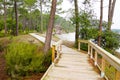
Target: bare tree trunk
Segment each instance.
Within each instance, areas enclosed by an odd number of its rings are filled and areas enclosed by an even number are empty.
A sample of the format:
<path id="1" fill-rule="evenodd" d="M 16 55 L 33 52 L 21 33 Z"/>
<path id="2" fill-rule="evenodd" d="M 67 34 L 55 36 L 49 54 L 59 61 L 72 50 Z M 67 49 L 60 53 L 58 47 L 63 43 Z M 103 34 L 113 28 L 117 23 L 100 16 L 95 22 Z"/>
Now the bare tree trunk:
<path id="1" fill-rule="evenodd" d="M 41 9 L 40 13 L 41 17 L 40 15 L 41 23 L 40 21 L 41 27 L 41 34 L 43 31 L 43 21 L 42 10 L 42 1 L 44 0 L 40 0 L 40 11 Z"/>
<path id="2" fill-rule="evenodd" d="M 15 14 L 16 26 L 16 34 L 14 35 L 18 36 L 18 16 L 17 5 L 17 1 L 15 0 L 14 1 Z"/>
<path id="3" fill-rule="evenodd" d="M 6 0 L 4 0 L 4 23 L 5 35 L 7 34 L 7 30 L 6 21 Z"/>
<path id="4" fill-rule="evenodd" d="M 111 1 L 113 0 L 109 0 L 109 4 L 108 11 L 108 30 L 109 28 L 109 27 L 111 23 L 110 22 L 111 10 Z"/>
<path id="5" fill-rule="evenodd" d="M 112 21 L 113 19 L 114 11 L 116 0 L 109 0 L 109 4 L 108 13 L 108 30 L 111 30 Z"/>
<path id="6" fill-rule="evenodd" d="M 46 34 L 46 38 L 45 42 L 44 51 L 45 54 L 49 51 L 51 42 L 52 34 L 53 27 L 54 25 L 54 21 L 56 9 L 56 6 L 57 0 L 52 0 L 52 3 L 50 15 L 48 26 L 47 33 Z"/>
<path id="7" fill-rule="evenodd" d="M 103 0 L 101 0 L 101 1 L 100 5 L 101 3 L 100 8 L 100 19 L 99 30 L 98 41 L 98 45 L 101 46 L 100 42 L 101 44 L 101 40 L 102 28 L 102 24 L 103 12 Z"/>
<path id="8" fill-rule="evenodd" d="M 75 12 L 76 20 L 75 24 L 76 22 L 76 26 L 75 37 L 75 46 L 78 47 L 78 43 L 79 33 L 79 27 L 78 14 L 79 16 L 78 11 L 78 1 L 76 0 L 74 0 Z"/>

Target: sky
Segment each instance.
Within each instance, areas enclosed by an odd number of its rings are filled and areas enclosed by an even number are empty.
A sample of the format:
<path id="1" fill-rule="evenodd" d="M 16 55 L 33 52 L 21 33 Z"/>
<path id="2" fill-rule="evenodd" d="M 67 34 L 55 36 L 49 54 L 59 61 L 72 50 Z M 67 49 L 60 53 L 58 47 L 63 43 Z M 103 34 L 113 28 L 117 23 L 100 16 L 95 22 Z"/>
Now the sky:
<path id="1" fill-rule="evenodd" d="M 120 29 L 120 0 L 116 0 L 116 4 L 114 12 L 113 20 L 112 29 Z M 99 1 L 101 0 L 95 0 L 97 1 L 94 0 L 92 7 L 93 5 L 93 9 L 95 13 L 95 14 L 99 20 L 100 12 L 100 2 Z M 104 6 L 103 11 L 103 20 L 107 21 L 108 15 L 108 1 L 110 0 L 104 0 L 103 8 Z M 62 7 L 63 10 L 69 10 L 70 8 L 74 8 L 74 4 L 71 4 L 69 1 L 71 0 L 63 0 Z M 67 18 L 69 18 L 71 14 L 70 13 L 68 14 L 67 12 L 66 14 L 62 14 L 61 16 Z M 80 8 L 81 6 L 82 8 L 81 4 L 82 0 L 77 0 L 80 2 L 78 4 Z"/>

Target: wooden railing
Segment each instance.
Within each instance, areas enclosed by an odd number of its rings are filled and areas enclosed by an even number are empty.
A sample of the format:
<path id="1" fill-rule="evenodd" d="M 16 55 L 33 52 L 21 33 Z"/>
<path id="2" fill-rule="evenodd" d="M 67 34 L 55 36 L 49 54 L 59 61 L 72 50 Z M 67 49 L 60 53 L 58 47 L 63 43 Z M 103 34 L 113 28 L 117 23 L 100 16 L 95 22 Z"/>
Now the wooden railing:
<path id="1" fill-rule="evenodd" d="M 62 41 L 61 39 L 60 41 L 59 41 L 52 45 L 52 63 L 56 63 L 57 61 L 60 57 L 60 52 L 62 49 L 62 45 L 61 47 Z"/>
<path id="2" fill-rule="evenodd" d="M 89 40 L 78 40 L 79 44 L 78 42 L 78 48 L 79 52 L 81 48 L 79 47 L 81 47 L 80 44 L 83 43 L 87 43 L 88 45 L 88 54 L 89 54 L 91 59 L 94 61 L 94 65 L 97 66 L 101 73 L 101 77 L 104 77 L 108 80 L 120 80 L 120 59 L 119 59 L 102 48 L 100 47 L 96 44 Z"/>
<path id="3" fill-rule="evenodd" d="M 55 66 L 55 65 L 60 57 L 60 52 L 62 49 L 62 40 L 59 41 L 54 44 L 52 44 L 52 63 L 45 73 L 41 79 L 41 80 L 45 80 L 44 79 L 53 66 Z"/>

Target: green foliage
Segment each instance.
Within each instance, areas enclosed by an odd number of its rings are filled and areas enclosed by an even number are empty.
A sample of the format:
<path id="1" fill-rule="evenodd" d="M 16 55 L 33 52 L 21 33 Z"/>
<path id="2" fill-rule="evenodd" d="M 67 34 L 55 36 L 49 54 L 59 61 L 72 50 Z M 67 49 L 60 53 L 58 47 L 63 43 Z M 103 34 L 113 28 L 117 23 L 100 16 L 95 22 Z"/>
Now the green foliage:
<path id="1" fill-rule="evenodd" d="M 81 10 L 81 13 L 80 11 L 79 16 L 77 20 L 78 20 L 80 24 L 79 33 L 79 37 L 82 39 L 88 40 L 91 39 L 97 40 L 99 34 L 100 35 L 102 36 L 101 41 L 101 47 L 102 47 L 106 50 L 113 54 L 115 50 L 119 48 L 120 46 L 120 35 L 117 33 L 110 31 L 106 30 L 107 28 L 107 22 L 103 21 L 103 25 L 102 23 L 103 28 L 102 28 L 103 30 L 101 34 L 98 30 L 99 22 L 100 21 L 94 18 L 96 16 L 92 16 L 94 15 L 90 13 L 89 10 Z M 81 47 L 83 50 L 87 50 L 87 46 L 84 44 L 82 44 Z M 72 19 L 71 17 L 71 21 L 73 22 L 74 25 L 75 23 L 75 17 L 74 17 Z"/>
<path id="2" fill-rule="evenodd" d="M 37 0 L 24 0 L 25 4 L 29 7 L 33 6 Z"/>
<path id="3" fill-rule="evenodd" d="M 80 20 L 79 18 L 79 20 L 81 27 L 90 27 L 91 25 L 90 19 L 91 21 L 92 19 L 92 17 L 91 19 L 92 15 L 84 11 L 81 11 L 79 15 Z"/>
<path id="4" fill-rule="evenodd" d="M 57 15 L 55 17 L 55 25 L 60 25 L 62 29 L 63 30 L 65 31 L 63 32 L 74 32 L 75 30 L 75 28 L 73 24 L 69 21 L 68 21 Z"/>
<path id="5" fill-rule="evenodd" d="M 119 48 L 120 46 L 120 35 L 117 33 L 110 31 L 106 30 L 107 28 L 107 22 L 103 21 L 103 25 L 102 23 L 103 29 L 104 31 L 101 33 L 99 33 L 98 28 L 99 24 L 99 20 L 95 20 L 93 15 L 91 15 L 88 11 L 82 10 L 81 11 L 79 14 L 79 18 L 76 20 L 78 20 L 80 24 L 80 29 L 79 27 L 80 33 L 79 31 L 79 36 L 81 39 L 90 40 L 88 39 L 93 39 L 97 40 L 99 34 L 100 35 L 102 36 L 101 44 L 101 48 L 102 47 L 106 50 L 113 54 L 115 50 Z M 82 44 L 81 47 L 83 50 L 87 50 L 87 48 L 85 44 Z M 71 19 L 73 23 L 75 23 L 75 19 L 74 17 Z"/>
<path id="6" fill-rule="evenodd" d="M 4 21 L 2 20 L 0 20 L 0 30 L 1 32 L 4 28 Z"/>
<path id="7" fill-rule="evenodd" d="M 18 13 L 19 23 L 18 21 L 19 25 L 19 33 L 22 34 L 29 33 L 30 31 L 34 31 L 36 30 L 38 32 L 45 32 L 48 26 L 49 15 L 49 10 L 51 5 L 51 2 L 50 0 L 39 0 L 42 1 L 42 5 L 44 5 L 43 12 L 43 14 L 41 14 L 41 11 L 37 8 L 40 7 L 39 2 L 40 1 L 34 0 L 17 0 L 19 15 Z M 6 16 L 7 20 L 7 33 L 10 34 L 14 35 L 15 33 L 16 28 L 15 21 L 14 8 L 13 10 L 14 6 L 14 0 L 9 0 L 5 2 L 9 3 L 7 5 L 6 3 L 7 9 L 6 8 L 7 14 Z M 63 30 L 66 32 L 72 31 L 72 33 L 75 29 L 73 25 L 72 25 L 70 21 L 68 21 L 57 15 L 58 16 L 55 22 L 56 25 L 61 24 Z M 4 29 L 4 20 L 3 22 L 4 17 L 3 14 L 0 14 L 1 19 L 0 20 L 0 31 Z M 65 11 L 62 11 L 61 7 L 58 5 L 62 5 L 60 4 L 64 1 L 62 0 L 58 0 L 57 4 L 58 4 L 57 10 L 59 10 L 55 12 L 62 13 Z M 42 23 L 43 21 L 42 25 L 43 24 L 41 27 L 41 15 L 42 17 Z M 1 5 L 3 5 L 3 1 L 0 2 L 2 2 Z M 50 5 L 50 6 L 48 6 L 46 5 Z M 1 36 L 3 35 L 1 34 L 0 34 Z M 24 33 L 21 32 L 26 32 Z M 47 10 L 48 12 L 46 12 Z M 3 8 L 2 9 L 3 11 Z M 45 8 L 47 9 L 44 9 Z"/>
<path id="8" fill-rule="evenodd" d="M 93 19 L 94 15 L 93 17 L 93 14 L 90 14 L 90 12 L 83 10 L 81 10 L 79 14 L 79 16 L 77 20 L 79 21 L 80 26 L 79 31 L 80 29 L 79 33 L 79 37 L 82 39 L 88 40 L 89 39 L 96 38 L 98 33 L 98 31 L 96 27 L 97 26 L 99 26 L 95 24 L 97 24 L 97 20 Z M 73 23 L 74 24 L 75 24 L 75 20 L 76 20 L 74 16 L 73 15 L 73 19 L 72 17 L 71 20 Z"/>
<path id="9" fill-rule="evenodd" d="M 4 37 L 6 35 L 4 33 L 0 33 L 0 37 Z"/>
<path id="10" fill-rule="evenodd" d="M 112 66 L 107 64 L 107 66 L 105 68 L 105 73 L 108 79 L 111 80 L 115 80 L 116 74 L 115 76 L 116 72 L 116 69 Z"/>
<path id="11" fill-rule="evenodd" d="M 117 33 L 110 31 L 107 30 L 103 32 L 102 37 L 101 46 L 107 50 L 108 51 L 112 53 L 117 49 L 120 47 L 120 35 Z"/>
<path id="12" fill-rule="evenodd" d="M 12 34 L 10 35 L 15 35 L 16 33 L 16 27 L 15 20 L 14 20 L 10 18 L 8 18 L 7 21 L 7 29 L 8 33 Z M 23 28 L 22 27 L 22 24 L 20 22 L 19 24 L 19 29 Z"/>
<path id="13" fill-rule="evenodd" d="M 91 29 L 87 28 L 82 28 L 79 34 L 80 34 L 80 38 L 83 39 L 87 40 L 91 39 L 95 39 L 97 37 L 98 33 L 97 29 L 95 28 L 89 28 Z"/>
<path id="14" fill-rule="evenodd" d="M 80 44 L 82 50 L 87 51 L 88 51 L 88 44 L 82 43 L 81 42 L 81 46 Z"/>
<path id="15" fill-rule="evenodd" d="M 79 14 L 79 17 L 76 19 L 73 15 L 73 19 L 72 17 L 71 20 L 73 23 L 74 25 L 77 19 L 80 25 L 79 30 L 79 38 L 82 39 L 86 40 L 93 39 L 97 37 L 98 31 L 95 24 L 96 24 L 97 21 L 94 19 L 92 18 L 94 17 L 93 14 L 92 15 L 89 11 L 83 10 L 81 10 Z M 86 44 L 82 44 L 81 47 L 83 50 L 87 50 L 87 45 Z"/>
<path id="16" fill-rule="evenodd" d="M 50 58 L 46 57 L 49 59 L 47 59 L 48 61 L 45 61 L 45 56 L 38 50 L 42 47 L 38 47 L 38 46 L 34 44 L 20 43 L 13 43 L 9 45 L 7 49 L 7 53 L 5 57 L 6 57 L 7 69 L 8 74 L 13 78 L 17 78 L 18 76 L 22 76 L 29 75 L 31 73 L 38 72 L 42 72 L 46 70 L 46 66 L 44 65 L 44 62 L 48 62 L 46 63 L 45 64 L 51 64 L 49 63 L 48 63 Z"/>

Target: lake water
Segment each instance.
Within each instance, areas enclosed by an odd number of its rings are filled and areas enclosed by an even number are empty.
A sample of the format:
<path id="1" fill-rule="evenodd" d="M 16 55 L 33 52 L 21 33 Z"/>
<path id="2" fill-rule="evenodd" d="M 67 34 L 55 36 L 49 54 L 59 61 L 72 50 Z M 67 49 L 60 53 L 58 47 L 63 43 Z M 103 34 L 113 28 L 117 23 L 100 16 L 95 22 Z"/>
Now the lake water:
<path id="1" fill-rule="evenodd" d="M 116 52 L 119 52 L 120 54 L 120 48 L 116 50 L 118 51 Z"/>
<path id="2" fill-rule="evenodd" d="M 74 41 L 75 41 L 75 32 L 66 34 L 57 35 L 61 40 Z"/>

